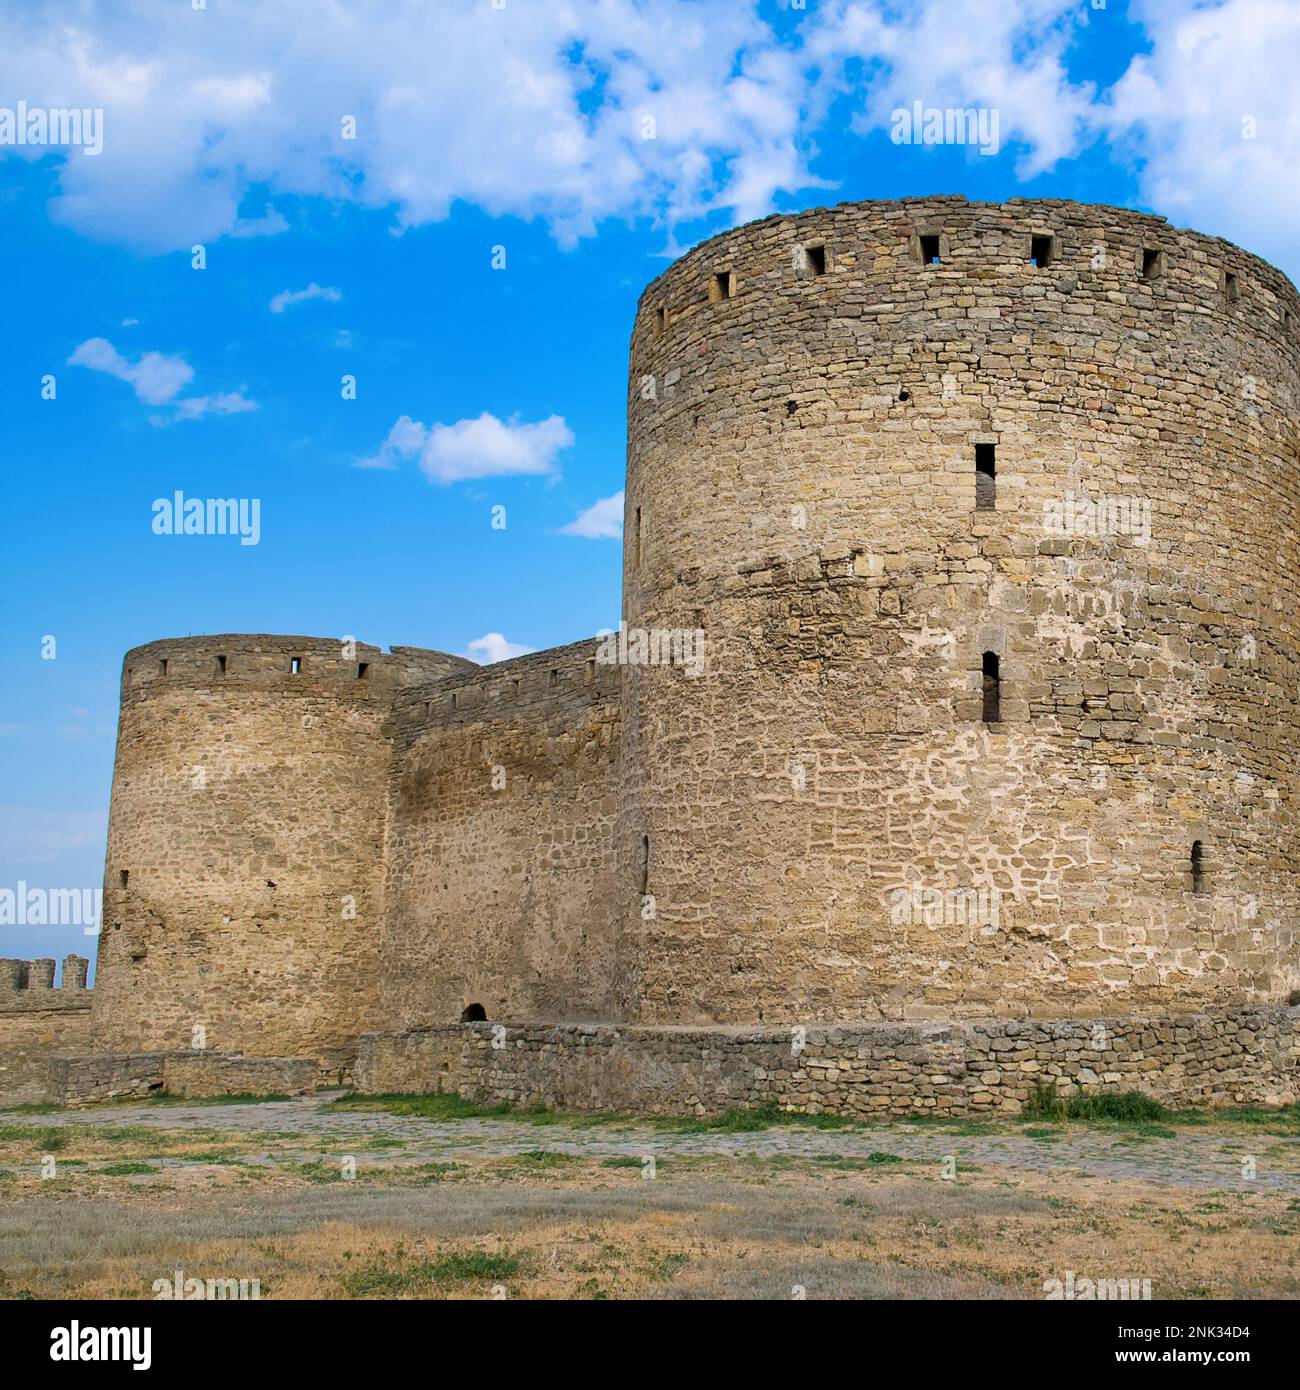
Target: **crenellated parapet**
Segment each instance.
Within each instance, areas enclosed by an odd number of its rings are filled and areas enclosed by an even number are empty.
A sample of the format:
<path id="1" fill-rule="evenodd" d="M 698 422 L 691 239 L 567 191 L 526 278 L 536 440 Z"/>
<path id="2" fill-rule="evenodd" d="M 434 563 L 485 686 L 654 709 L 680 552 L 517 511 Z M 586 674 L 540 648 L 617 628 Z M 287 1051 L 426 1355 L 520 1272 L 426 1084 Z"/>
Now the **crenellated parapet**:
<path id="1" fill-rule="evenodd" d="M 60 983 L 55 985 L 56 962 L 49 958 L 40 958 L 29 961 L 11 958 L 0 958 L 0 1013 L 28 1013 L 58 1010 L 83 1010 L 91 1008 L 92 992 L 87 985 L 89 963 L 87 959 L 70 953 L 63 959 Z"/>

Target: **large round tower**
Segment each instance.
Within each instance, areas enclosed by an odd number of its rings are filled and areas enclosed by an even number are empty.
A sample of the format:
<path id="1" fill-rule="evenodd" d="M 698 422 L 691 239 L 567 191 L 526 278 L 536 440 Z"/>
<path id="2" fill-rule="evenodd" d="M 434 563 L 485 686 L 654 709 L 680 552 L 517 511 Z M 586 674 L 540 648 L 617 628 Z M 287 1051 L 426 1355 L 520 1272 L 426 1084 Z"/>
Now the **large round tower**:
<path id="1" fill-rule="evenodd" d="M 279 636 L 216 636 L 155 642 L 128 652 L 124 664 L 93 1017 L 97 1047 L 111 1051 L 169 1050 L 194 1046 L 253 1055 L 319 1056 L 330 1067 L 346 1065 L 356 1035 L 376 1025 L 384 843 L 393 695 L 407 684 L 431 681 L 473 664 L 441 653 L 398 647 L 388 653 L 352 641 Z"/>
<path id="2" fill-rule="evenodd" d="M 1133 211 L 1047 200 L 985 204 L 932 198 L 847 205 L 753 223 L 705 242 L 672 266 L 642 295 L 631 350 L 623 608 L 630 629 L 705 632 L 704 673 L 632 661 L 624 674 L 620 812 L 621 972 L 628 1015 L 649 1022 L 780 1021 L 1177 1010 L 1283 996 L 1300 981 L 1296 934 L 1297 534 L 1297 293 L 1281 272 L 1232 245 Z"/>

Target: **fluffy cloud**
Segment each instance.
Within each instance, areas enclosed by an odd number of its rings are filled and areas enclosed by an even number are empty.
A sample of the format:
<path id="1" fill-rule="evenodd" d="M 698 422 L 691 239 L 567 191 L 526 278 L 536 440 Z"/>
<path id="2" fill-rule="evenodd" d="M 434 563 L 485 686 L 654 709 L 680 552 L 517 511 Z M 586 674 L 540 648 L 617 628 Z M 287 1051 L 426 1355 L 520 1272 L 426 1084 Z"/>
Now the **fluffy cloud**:
<path id="1" fill-rule="evenodd" d="M 166 251 L 222 236 L 274 232 L 281 215 L 241 220 L 240 205 L 250 191 L 337 198 L 393 210 L 396 229 L 443 219 L 458 199 L 498 215 L 542 216 L 567 245 L 609 216 L 645 215 L 673 222 L 721 207 L 744 219 L 767 211 L 775 194 L 817 185 L 806 169 L 799 136 L 806 83 L 799 54 L 776 43 L 754 0 L 562 0 L 543 5 L 415 5 L 376 0 L 322 7 L 313 0 L 235 1 L 199 12 L 178 5 L 147 16 L 136 4 L 96 11 L 74 0 L 51 0 L 38 11 L 9 6 L 0 16 L 0 88 L 22 92 L 30 104 L 98 106 L 105 111 L 105 148 L 98 157 L 63 160 L 55 217 L 91 235 Z M 355 139 L 346 137 L 345 116 L 355 117 Z"/>
<path id="2" fill-rule="evenodd" d="M 313 282 L 304 289 L 297 291 L 285 290 L 275 295 L 270 302 L 270 312 L 277 314 L 283 313 L 286 308 L 302 302 L 318 299 L 334 302 L 341 300 L 342 296 L 338 289 L 330 287 L 323 287 Z"/>
<path id="3" fill-rule="evenodd" d="M 560 529 L 560 533 L 588 538 L 602 538 L 621 539 L 623 531 L 624 491 L 620 491 L 611 497 L 599 500 L 579 513 L 574 520 Z"/>
<path id="4" fill-rule="evenodd" d="M 537 5 L 420 5 L 371 0 L 322 7 L 313 0 L 231 0 L 219 7 L 88 6 L 77 0 L 0 11 L 0 86 L 34 105 L 102 106 L 105 148 L 96 158 L 61 157 L 53 216 L 85 233 L 163 251 L 223 236 L 272 235 L 286 220 L 265 200 L 261 217 L 239 215 L 247 197 L 324 197 L 391 211 L 395 231 L 445 218 L 458 200 L 495 215 L 545 219 L 563 245 L 592 233 L 604 218 L 647 217 L 672 231 L 720 211 L 736 221 L 765 214 L 785 195 L 831 186 L 811 171 L 820 140 L 849 130 L 864 138 L 888 129 L 891 109 L 912 103 L 997 109 L 1001 144 L 1014 146 L 1019 176 L 1029 179 L 1106 140 L 1133 164 L 1145 202 L 1267 250 L 1269 239 L 1300 245 L 1300 206 L 1293 189 L 1300 125 L 1290 108 L 1300 15 L 1293 0 L 1131 0 L 1126 14 L 1073 0 L 912 0 L 826 0 L 764 20 L 757 0 L 563 0 Z M 1120 80 L 1101 89 L 1072 77 L 1067 64 L 1085 27 L 1099 40 L 1141 51 Z M 6 146 L 0 157 L 40 159 L 44 148 Z M 1255 142 L 1240 139 L 1242 117 L 1258 119 Z M 918 179 L 928 152 L 922 147 L 897 154 L 917 163 Z"/>
<path id="5" fill-rule="evenodd" d="M 1141 21 L 1151 40 L 1151 52 L 1136 56 L 1108 96 L 1100 117 L 1110 137 L 1139 164 L 1143 202 L 1176 220 L 1224 235 L 1267 257 L 1282 260 L 1300 252 L 1300 201 L 1297 197 L 1296 170 L 1300 165 L 1300 124 L 1295 105 L 1295 67 L 1300 45 L 1300 9 L 1290 0 L 1230 0 L 1215 6 L 1183 0 L 1135 0 L 1129 17 Z"/>
<path id="6" fill-rule="evenodd" d="M 71 364 L 106 373 L 131 385 L 138 400 L 149 406 L 171 405 L 174 414 L 151 417 L 158 424 L 197 419 L 209 414 L 235 414 L 258 409 L 256 403 L 245 396 L 242 386 L 239 391 L 198 397 L 180 398 L 178 393 L 193 380 L 194 370 L 179 356 L 146 351 L 132 363 L 103 338 L 93 338 L 79 344 L 67 361 Z"/>
<path id="7" fill-rule="evenodd" d="M 482 664 L 489 664 L 528 654 L 537 649 L 510 642 L 501 633 L 491 632 L 468 643 L 467 652 L 468 658 Z"/>
<path id="8" fill-rule="evenodd" d="M 486 411 L 475 419 L 464 419 L 452 425 L 437 423 L 430 427 L 405 415 L 397 420 L 376 455 L 358 461 L 358 467 L 393 468 L 415 458 L 432 482 L 443 484 L 479 478 L 520 475 L 551 475 L 557 471 L 556 455 L 574 443 L 574 436 L 561 416 L 554 415 L 531 425 L 513 418 L 506 423 Z"/>
<path id="9" fill-rule="evenodd" d="M 146 405 L 160 405 L 171 401 L 193 378 L 193 370 L 181 357 L 154 352 L 145 352 L 133 364 L 121 355 L 110 342 L 102 338 L 92 338 L 78 345 L 68 360 L 70 365 L 78 365 L 108 374 L 131 385 L 138 399 Z"/>

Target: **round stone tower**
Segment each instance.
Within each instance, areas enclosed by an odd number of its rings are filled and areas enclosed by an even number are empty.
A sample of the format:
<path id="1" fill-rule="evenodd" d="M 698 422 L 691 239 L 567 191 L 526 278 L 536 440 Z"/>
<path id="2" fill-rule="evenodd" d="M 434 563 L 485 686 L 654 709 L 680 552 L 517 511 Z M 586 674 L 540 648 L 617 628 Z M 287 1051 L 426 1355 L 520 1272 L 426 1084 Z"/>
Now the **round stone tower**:
<path id="1" fill-rule="evenodd" d="M 1297 983 L 1297 503 L 1297 291 L 1279 271 L 1234 246 L 1133 211 L 1060 202 L 930 198 L 854 204 L 767 219 L 710 239 L 673 265 L 643 293 L 632 338 L 623 613 L 650 652 L 668 652 L 672 634 L 704 631 L 703 673 L 630 659 L 624 676 L 620 811 L 621 978 L 628 1017 L 677 1023 L 1162 1012 L 1284 997 Z"/>
<path id="2" fill-rule="evenodd" d="M 459 658 L 410 648 L 379 649 L 347 640 L 274 636 L 215 636 L 153 642 L 125 656 L 106 864 L 104 905 L 93 1013 L 97 1048 L 117 1052 L 199 1047 L 258 1055 L 319 1056 L 328 1067 L 346 1066 L 357 1034 L 375 1026 L 391 709 L 397 690 L 473 666 Z"/>

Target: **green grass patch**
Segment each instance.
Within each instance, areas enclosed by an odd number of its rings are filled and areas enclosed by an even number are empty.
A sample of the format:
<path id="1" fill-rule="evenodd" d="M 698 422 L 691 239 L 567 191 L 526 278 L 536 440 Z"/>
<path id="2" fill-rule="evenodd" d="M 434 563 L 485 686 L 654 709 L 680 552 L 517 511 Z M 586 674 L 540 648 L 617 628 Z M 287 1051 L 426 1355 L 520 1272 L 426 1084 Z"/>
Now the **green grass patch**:
<path id="1" fill-rule="evenodd" d="M 577 1156 L 560 1152 L 538 1149 L 534 1149 L 509 1157 L 504 1161 L 509 1164 L 524 1166 L 542 1170 L 558 1168 L 577 1161 Z"/>
<path id="2" fill-rule="evenodd" d="M 500 1283 L 518 1275 L 522 1268 L 522 1259 L 508 1252 L 493 1254 L 483 1252 L 451 1253 L 432 1260 L 407 1261 L 400 1248 L 391 1256 L 382 1256 L 344 1275 L 342 1281 L 345 1292 L 352 1298 L 377 1297 L 399 1297 L 436 1286 L 486 1282 Z"/>
<path id="3" fill-rule="evenodd" d="M 631 1155 L 619 1155 L 602 1160 L 600 1166 L 607 1168 L 620 1168 L 639 1169 L 644 1166 L 643 1158 Z M 655 1167 L 659 1167 L 658 1160 Z"/>
<path id="4" fill-rule="evenodd" d="M 1103 1121 L 1128 1124 L 1139 1123 L 1146 1124 L 1168 1117 L 1170 1112 L 1162 1103 L 1137 1091 L 1112 1092 L 1084 1092 L 1066 1097 L 1058 1097 L 1056 1082 L 1038 1082 L 1021 1112 L 1023 1119 L 1039 1119 L 1059 1122 L 1065 1120 Z"/>
<path id="5" fill-rule="evenodd" d="M 181 1097 L 162 1092 L 154 1092 L 146 1099 L 151 1105 L 176 1106 L 250 1105 L 275 1102 L 283 1102 L 303 1098 L 273 1093 L 250 1095 L 217 1095 L 201 1097 Z"/>
<path id="6" fill-rule="evenodd" d="M 148 1163 L 127 1161 L 108 1165 L 95 1171 L 99 1174 L 110 1176 L 130 1176 L 154 1173 L 155 1169 Z"/>
<path id="7" fill-rule="evenodd" d="M 512 1113 L 507 1105 L 487 1106 L 452 1093 L 405 1094 L 400 1092 L 371 1095 L 348 1095 L 318 1106 L 320 1113 L 332 1113 L 349 1111 L 376 1112 L 440 1121 L 506 1116 Z"/>

